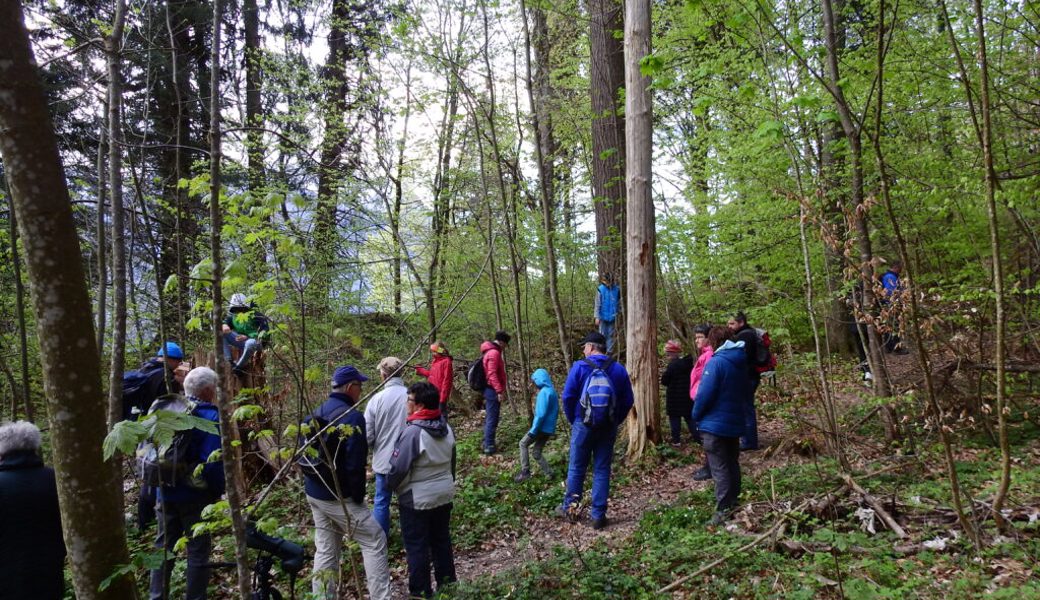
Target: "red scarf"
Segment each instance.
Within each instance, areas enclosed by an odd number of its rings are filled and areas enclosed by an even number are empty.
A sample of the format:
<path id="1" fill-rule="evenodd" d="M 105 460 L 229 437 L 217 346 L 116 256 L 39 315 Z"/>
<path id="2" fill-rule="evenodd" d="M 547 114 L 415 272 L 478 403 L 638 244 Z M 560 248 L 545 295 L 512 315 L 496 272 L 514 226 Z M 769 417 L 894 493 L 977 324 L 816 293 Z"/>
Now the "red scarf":
<path id="1" fill-rule="evenodd" d="M 441 412 L 439 408 L 432 409 L 428 408 L 421 408 L 407 417 L 407 421 L 424 420 L 436 421 L 441 419 Z"/>

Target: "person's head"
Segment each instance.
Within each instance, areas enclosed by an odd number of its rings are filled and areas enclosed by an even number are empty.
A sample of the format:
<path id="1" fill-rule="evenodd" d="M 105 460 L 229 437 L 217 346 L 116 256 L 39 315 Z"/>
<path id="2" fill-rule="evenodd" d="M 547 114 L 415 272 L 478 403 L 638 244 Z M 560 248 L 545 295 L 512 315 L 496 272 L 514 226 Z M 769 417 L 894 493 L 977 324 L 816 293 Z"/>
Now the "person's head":
<path id="1" fill-rule="evenodd" d="M 236 293 L 231 296 L 229 303 L 229 312 L 244 312 L 249 310 L 249 306 L 248 301 L 245 295 L 241 293 Z"/>
<path id="2" fill-rule="evenodd" d="M 583 348 L 583 354 L 587 357 L 596 354 L 606 354 L 607 339 L 600 332 L 590 332 L 582 342 Z"/>
<path id="3" fill-rule="evenodd" d="M 173 374 L 174 379 L 182 386 L 187 375 L 192 369 L 192 363 L 185 361 L 183 361 L 174 369 Z"/>
<path id="4" fill-rule="evenodd" d="M 183 382 L 184 390 L 186 394 L 207 402 L 213 402 L 216 397 L 216 390 L 218 383 L 218 377 L 215 371 L 207 367 L 202 366 L 191 370 L 185 377 Z"/>
<path id="5" fill-rule="evenodd" d="M 501 347 L 506 347 L 510 343 L 511 339 L 510 335 L 504 331 L 497 331 L 494 337 L 494 341 Z"/>
<path id="6" fill-rule="evenodd" d="M 664 346 L 664 351 L 667 358 L 672 359 L 677 357 L 682 354 L 682 346 L 680 342 L 676 340 L 668 340 Z"/>
<path id="7" fill-rule="evenodd" d="M 897 274 L 901 273 L 903 266 L 902 261 L 896 260 L 890 263 L 889 270 Z"/>
<path id="8" fill-rule="evenodd" d="M 441 341 L 437 340 L 430 345 L 430 351 L 433 356 L 448 356 L 449 354 L 448 350 L 445 344 Z"/>
<path id="9" fill-rule="evenodd" d="M 386 380 L 392 377 L 399 376 L 403 366 L 403 362 L 397 357 L 390 356 L 382 359 L 378 364 L 377 368 L 382 380 Z"/>
<path id="10" fill-rule="evenodd" d="M 337 368 L 334 372 L 331 383 L 333 392 L 342 393 L 347 395 L 356 401 L 360 398 L 363 383 L 369 379 L 361 373 L 352 365 L 345 365 Z"/>
<path id="11" fill-rule="evenodd" d="M 614 279 L 613 274 L 609 272 L 606 272 L 601 275 L 601 282 L 608 286 L 610 286 L 614 283 Z"/>
<path id="12" fill-rule="evenodd" d="M 747 315 L 742 311 L 737 311 L 728 321 L 727 326 L 732 331 L 738 331 L 747 325 Z"/>
<path id="13" fill-rule="evenodd" d="M 698 350 L 702 349 L 707 342 L 707 336 L 712 327 L 707 324 L 696 325 L 694 329 L 694 341 Z"/>
<path id="14" fill-rule="evenodd" d="M 706 337 L 706 343 L 711 345 L 712 348 L 716 350 L 729 339 L 731 339 L 732 333 L 730 328 L 719 326 L 714 326 L 709 331 Z"/>
<path id="15" fill-rule="evenodd" d="M 408 389 L 407 406 L 409 414 L 422 409 L 435 409 L 439 408 L 439 393 L 436 387 L 427 381 L 413 383 Z"/>
<path id="16" fill-rule="evenodd" d="M 158 351 L 156 356 L 165 358 L 166 365 L 171 371 L 176 369 L 181 363 L 184 357 L 183 351 L 177 343 L 168 340 Z"/>
<path id="17" fill-rule="evenodd" d="M 15 452 L 32 452 L 38 455 L 41 443 L 41 432 L 35 424 L 25 421 L 16 421 L 0 424 L 0 458 Z"/>

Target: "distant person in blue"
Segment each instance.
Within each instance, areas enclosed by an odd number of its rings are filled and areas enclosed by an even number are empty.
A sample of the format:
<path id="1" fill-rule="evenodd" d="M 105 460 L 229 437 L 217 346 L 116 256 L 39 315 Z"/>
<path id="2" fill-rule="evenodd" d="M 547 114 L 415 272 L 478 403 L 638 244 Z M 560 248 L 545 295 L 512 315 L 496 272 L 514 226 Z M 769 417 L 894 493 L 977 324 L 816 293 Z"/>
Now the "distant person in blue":
<path id="1" fill-rule="evenodd" d="M 747 375 L 748 368 L 744 342 L 731 340 L 732 333 L 716 328 L 709 333 L 709 338 L 719 344 L 705 368 L 695 397 L 692 418 L 698 427 L 708 459 L 711 477 L 715 483 L 716 508 L 708 525 L 717 526 L 723 523 L 737 504 L 741 486 L 741 478 L 739 462 L 740 448 L 740 438 L 745 432 L 745 406 L 750 402 L 754 392 L 752 384 Z"/>
<path id="2" fill-rule="evenodd" d="M 211 454 L 221 448 L 220 436 L 197 429 L 193 429 L 188 454 L 193 461 L 203 465 L 201 477 L 162 486 L 158 493 L 159 531 L 155 547 L 168 550 L 170 558 L 162 568 L 151 570 L 149 596 L 151 600 L 161 600 L 169 597 L 169 581 L 173 566 L 172 552 L 177 540 L 188 535 L 185 600 L 205 600 L 210 576 L 210 554 L 212 546 L 210 535 L 205 533 L 192 536 L 192 527 L 202 519 L 202 509 L 218 500 L 225 491 L 225 478 L 221 461 L 207 462 Z M 190 371 L 184 379 L 184 388 L 187 398 L 195 404 L 191 415 L 219 423 L 219 412 L 214 403 L 216 397 L 217 373 L 206 367 L 199 367 Z"/>
<path id="3" fill-rule="evenodd" d="M 531 477 L 529 457 L 529 448 L 533 448 L 533 455 L 541 468 L 544 475 L 549 478 L 553 476 L 551 467 L 543 455 L 543 448 L 550 438 L 554 436 L 559 409 L 559 398 L 554 388 L 548 371 L 544 369 L 537 369 L 533 374 L 531 379 L 539 389 L 535 404 L 535 411 L 533 421 L 529 431 L 521 440 L 519 444 L 521 468 L 520 473 L 514 478 L 518 482 L 525 481 Z"/>
<path id="4" fill-rule="evenodd" d="M 571 425 L 571 441 L 565 495 L 562 505 L 557 509 L 559 515 L 569 519 L 574 517 L 574 505 L 582 496 L 586 472 L 591 459 L 593 466 L 590 515 L 593 529 L 601 529 L 607 525 L 606 515 L 614 447 L 618 428 L 624 421 L 633 405 L 633 394 L 630 377 L 625 367 L 606 355 L 606 339 L 601 333 L 591 332 L 583 342 L 583 358 L 574 362 L 566 380 L 562 396 L 564 412 Z"/>
<path id="5" fill-rule="evenodd" d="M 900 278 L 903 265 L 901 261 L 893 261 L 881 279 L 884 295 L 880 302 L 883 307 L 888 308 L 897 300 L 904 290 Z M 896 332 L 898 323 L 896 318 L 890 316 L 888 325 L 889 331 L 884 334 L 884 350 L 889 353 L 904 355 L 908 353 Z"/>
<path id="6" fill-rule="evenodd" d="M 611 353 L 614 345 L 615 325 L 620 305 L 620 291 L 618 286 L 614 281 L 613 275 L 609 272 L 602 275 L 600 283 L 597 289 L 595 300 L 595 323 L 606 340 L 605 350 L 607 354 Z"/>

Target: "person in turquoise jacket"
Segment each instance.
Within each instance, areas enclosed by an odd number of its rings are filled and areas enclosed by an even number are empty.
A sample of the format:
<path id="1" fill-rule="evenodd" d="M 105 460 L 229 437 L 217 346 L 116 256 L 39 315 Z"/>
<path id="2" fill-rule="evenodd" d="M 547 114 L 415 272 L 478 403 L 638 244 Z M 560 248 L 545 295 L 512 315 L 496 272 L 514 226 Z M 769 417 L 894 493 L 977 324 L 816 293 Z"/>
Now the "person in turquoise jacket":
<path id="1" fill-rule="evenodd" d="M 516 482 L 521 482 L 531 477 L 528 451 L 533 445 L 533 455 L 545 475 L 552 478 L 552 469 L 543 455 L 543 449 L 548 440 L 555 435 L 556 423 L 559 411 L 559 397 L 553 386 L 549 373 L 544 369 L 537 369 L 532 376 L 532 380 L 539 389 L 536 401 L 534 418 L 530 430 L 522 439 L 519 444 L 521 464 L 521 471 L 515 478 Z"/>

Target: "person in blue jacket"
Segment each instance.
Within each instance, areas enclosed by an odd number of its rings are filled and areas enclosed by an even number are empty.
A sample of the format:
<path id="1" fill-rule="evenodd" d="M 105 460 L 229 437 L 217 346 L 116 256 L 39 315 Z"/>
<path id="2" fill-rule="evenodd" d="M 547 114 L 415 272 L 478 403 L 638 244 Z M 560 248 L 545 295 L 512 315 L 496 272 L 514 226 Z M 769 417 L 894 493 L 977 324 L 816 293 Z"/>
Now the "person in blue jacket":
<path id="1" fill-rule="evenodd" d="M 546 476 L 552 478 L 553 474 L 549 463 L 543 456 L 543 449 L 548 440 L 554 436 L 559 409 L 559 398 L 554 388 L 548 371 L 540 368 L 533 373 L 531 379 L 540 390 L 536 399 L 534 417 L 530 430 L 522 439 L 519 444 L 521 465 L 521 471 L 514 479 L 519 482 L 529 479 L 531 475 L 528 451 L 533 445 L 533 455 Z"/>
<path id="2" fill-rule="evenodd" d="M 583 341 L 584 358 L 574 362 L 567 377 L 562 396 L 563 406 L 566 417 L 571 424 L 571 439 L 565 496 L 562 505 L 556 510 L 559 515 L 569 519 L 573 518 L 573 506 L 582 496 L 585 476 L 591 459 L 593 466 L 590 515 L 594 529 L 601 529 L 607 525 L 606 512 L 607 508 L 614 447 L 618 428 L 624 421 L 633 405 L 634 399 L 630 378 L 625 367 L 605 354 L 607 342 L 602 333 L 592 332 Z M 600 426 L 588 426 L 583 421 L 580 403 L 586 382 L 590 379 L 594 369 L 593 364 L 603 370 L 610 382 L 611 391 L 614 397 L 614 413 L 610 422 Z"/>
<path id="3" fill-rule="evenodd" d="M 739 462 L 740 448 L 740 438 L 745 432 L 745 406 L 753 392 L 752 385 L 747 376 L 747 360 L 743 341 L 732 341 L 725 332 L 711 331 L 708 336 L 719 344 L 704 371 L 695 397 L 692 418 L 698 427 L 708 459 L 712 478 L 715 483 L 716 509 L 708 525 L 721 525 L 737 503 L 741 485 L 741 478 Z"/>
<path id="4" fill-rule="evenodd" d="M 608 355 L 613 350 L 615 333 L 615 325 L 620 306 L 620 291 L 618 285 L 614 283 L 613 275 L 608 272 L 603 275 L 596 292 L 594 313 L 595 323 L 606 340 L 605 351 Z"/>
<path id="5" fill-rule="evenodd" d="M 173 566 L 172 549 L 181 536 L 188 535 L 187 550 L 186 589 L 185 596 L 187 600 L 205 600 L 210 576 L 210 555 L 212 543 L 208 532 L 191 536 L 193 526 L 202 520 L 202 509 L 218 500 L 225 491 L 225 479 L 223 466 L 220 460 L 209 461 L 210 456 L 221 448 L 220 435 L 193 428 L 187 454 L 193 461 L 203 465 L 201 479 L 195 478 L 160 487 L 158 493 L 159 529 L 155 547 L 166 549 L 170 557 L 162 568 L 151 570 L 149 597 L 153 600 L 168 598 L 169 581 Z M 219 410 L 213 402 L 216 398 L 217 374 L 207 367 L 199 367 L 190 371 L 184 379 L 183 385 L 187 398 L 196 404 L 190 414 L 219 424 Z"/>

